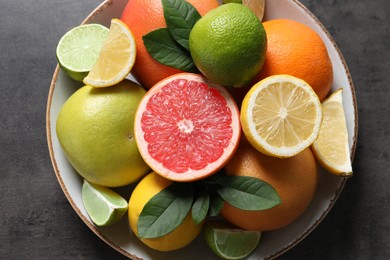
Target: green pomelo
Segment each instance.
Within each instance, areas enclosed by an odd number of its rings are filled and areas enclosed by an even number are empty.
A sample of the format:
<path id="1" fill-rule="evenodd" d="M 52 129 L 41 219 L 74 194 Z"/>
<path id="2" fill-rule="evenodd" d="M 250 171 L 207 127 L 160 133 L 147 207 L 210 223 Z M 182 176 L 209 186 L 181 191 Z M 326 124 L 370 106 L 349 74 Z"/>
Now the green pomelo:
<path id="1" fill-rule="evenodd" d="M 90 86 L 84 86 L 74 93 L 64 104 L 59 113 L 56 124 L 56 129 L 59 142 L 69 162 L 78 173 L 89 182 L 108 187 L 114 187 L 123 186 L 134 182 L 147 173 L 149 169 L 139 153 L 134 137 L 134 115 L 140 101 L 146 92 L 142 87 L 128 80 L 125 80 L 116 85 L 108 88 L 97 89 Z"/>

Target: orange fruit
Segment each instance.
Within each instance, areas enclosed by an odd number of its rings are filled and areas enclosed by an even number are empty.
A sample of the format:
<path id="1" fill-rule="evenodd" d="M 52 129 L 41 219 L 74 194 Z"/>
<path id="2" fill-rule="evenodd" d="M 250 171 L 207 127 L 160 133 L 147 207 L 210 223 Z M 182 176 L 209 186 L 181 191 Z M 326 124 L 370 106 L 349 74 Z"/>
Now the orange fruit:
<path id="1" fill-rule="evenodd" d="M 204 178 L 221 169 L 232 156 L 238 145 L 241 132 L 239 117 L 239 111 L 233 99 L 224 87 L 212 83 L 200 75 L 189 73 L 179 73 L 161 81 L 148 91 L 141 101 L 136 113 L 135 122 L 135 138 L 140 152 L 145 161 L 155 172 L 168 179 L 175 181 L 192 181 Z"/>
<path id="2" fill-rule="evenodd" d="M 284 159 L 269 157 L 257 151 L 246 141 L 246 140 L 241 142 L 237 152 L 225 168 L 228 175 L 249 176 L 256 177 L 268 183 L 274 187 L 278 193 L 282 202 L 278 205 L 270 209 L 259 211 L 248 211 L 236 208 L 227 203 L 224 204 L 221 214 L 226 220 L 239 227 L 248 230 L 266 231 L 281 228 L 295 221 L 305 210 L 311 201 L 315 193 L 318 181 L 317 164 L 314 156 L 309 148 L 295 156 Z"/>
<path id="3" fill-rule="evenodd" d="M 255 83 L 269 76 L 280 74 L 288 74 L 305 80 L 314 90 L 322 102 L 329 93 L 333 80 L 333 73 L 332 64 L 325 45 L 323 41 L 317 33 L 309 27 L 301 23 L 291 20 L 281 19 L 267 21 L 263 23 L 267 36 L 268 41 L 265 62 L 262 69 L 255 79 Z"/>
<path id="4" fill-rule="evenodd" d="M 143 43 L 142 37 L 152 31 L 160 28 L 167 27 L 163 13 L 162 2 L 159 0 L 129 0 L 122 14 L 121 19 L 123 21 L 129 26 L 135 38 L 137 49 L 137 57 L 133 68 L 132 69 L 132 73 L 143 86 L 148 89 L 161 80 L 171 75 L 178 73 L 182 71 L 162 64 L 152 58 L 147 51 Z M 188 0 L 198 11 L 202 16 L 210 10 L 219 6 L 218 0 Z"/>

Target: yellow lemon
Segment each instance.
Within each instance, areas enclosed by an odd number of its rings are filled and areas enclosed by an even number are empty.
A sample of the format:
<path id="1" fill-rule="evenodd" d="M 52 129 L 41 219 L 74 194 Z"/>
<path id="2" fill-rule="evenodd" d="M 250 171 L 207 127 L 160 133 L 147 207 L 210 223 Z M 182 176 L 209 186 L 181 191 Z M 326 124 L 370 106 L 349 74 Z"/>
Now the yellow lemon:
<path id="1" fill-rule="evenodd" d="M 318 136 L 322 120 L 322 107 L 318 97 L 310 86 L 304 81 L 295 77 L 287 75 L 275 75 L 267 78 L 259 82 L 252 87 L 243 100 L 240 117 L 244 134 L 250 143 L 259 151 L 271 156 L 283 158 L 294 156 L 310 146 Z"/>
<path id="2" fill-rule="evenodd" d="M 83 81 L 86 84 L 96 87 L 106 87 L 114 85 L 123 80 L 130 72 L 135 62 L 136 54 L 136 46 L 133 34 L 125 23 L 118 19 L 112 19 L 107 39 L 101 48 L 97 61 Z"/>
<path id="3" fill-rule="evenodd" d="M 152 197 L 171 184 L 173 181 L 168 180 L 153 172 L 142 179 L 133 191 L 129 201 L 128 211 L 129 223 L 132 230 L 138 236 L 138 230 L 137 226 L 139 217 L 145 205 Z M 142 242 L 151 248 L 161 251 L 170 251 L 182 248 L 189 244 L 200 234 L 203 224 L 196 225 L 191 216 L 191 212 L 190 212 L 179 226 L 171 232 L 164 236 L 156 238 L 141 238 Z"/>
<path id="4" fill-rule="evenodd" d="M 337 175 L 346 176 L 352 176 L 352 170 L 348 140 L 348 134 L 344 109 L 342 103 L 343 98 L 342 95 L 342 89 L 339 89 L 323 102 L 323 111 L 324 119 L 317 140 L 313 143 L 312 148 L 313 151 L 322 166 L 332 173 Z"/>

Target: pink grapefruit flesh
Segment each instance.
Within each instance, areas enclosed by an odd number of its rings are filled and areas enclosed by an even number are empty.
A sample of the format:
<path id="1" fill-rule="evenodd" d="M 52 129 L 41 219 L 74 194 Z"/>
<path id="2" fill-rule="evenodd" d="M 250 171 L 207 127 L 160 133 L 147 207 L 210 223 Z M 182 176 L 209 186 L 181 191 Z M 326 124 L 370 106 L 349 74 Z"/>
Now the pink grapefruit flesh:
<path id="1" fill-rule="evenodd" d="M 146 162 L 155 172 L 168 179 L 175 181 L 192 181 L 204 178 L 216 172 L 224 166 L 236 150 L 240 136 L 239 111 L 233 99 L 224 87 L 211 83 L 200 75 L 188 73 L 180 73 L 162 80 L 149 90 L 142 100 L 137 110 L 135 121 L 135 136 L 140 153 Z"/>

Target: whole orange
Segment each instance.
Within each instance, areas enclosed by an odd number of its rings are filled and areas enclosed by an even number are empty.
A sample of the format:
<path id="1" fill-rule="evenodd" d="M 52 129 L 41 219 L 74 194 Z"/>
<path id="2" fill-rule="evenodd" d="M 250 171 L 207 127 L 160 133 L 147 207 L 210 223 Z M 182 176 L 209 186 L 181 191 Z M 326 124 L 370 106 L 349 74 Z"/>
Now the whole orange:
<path id="1" fill-rule="evenodd" d="M 322 102 L 329 93 L 333 80 L 333 73 L 332 64 L 325 45 L 320 36 L 311 28 L 301 23 L 292 20 L 284 19 L 277 19 L 267 21 L 263 23 L 268 39 L 265 63 L 261 71 L 255 79 L 256 82 L 269 76 L 279 74 L 288 74 L 302 79 L 309 83 L 317 94 Z"/>
<path id="2" fill-rule="evenodd" d="M 135 77 L 144 87 L 148 89 L 161 80 L 171 75 L 178 73 L 182 71 L 162 64 L 152 58 L 147 51 L 143 43 L 142 37 L 152 31 L 161 28 L 167 27 L 164 17 L 162 4 L 162 0 L 129 0 L 121 16 L 121 20 L 127 24 L 133 33 L 137 47 L 137 55 L 135 63 L 132 69 L 132 73 Z M 219 6 L 218 0 L 186 0 L 196 8 L 202 16 L 210 10 Z"/>
<path id="3" fill-rule="evenodd" d="M 315 193 L 318 181 L 318 177 L 316 160 L 309 148 L 295 156 L 286 159 L 282 159 L 266 156 L 254 149 L 247 141 L 243 141 L 230 162 L 226 166 L 227 175 L 250 176 L 258 178 L 272 185 L 278 193 L 282 203 L 270 209 L 258 211 L 248 211 L 236 208 L 227 203 L 224 204 L 221 214 L 226 220 L 239 227 L 248 230 L 254 230 L 265 231 L 277 229 L 285 226 L 296 220 L 305 210 L 311 201 Z"/>

